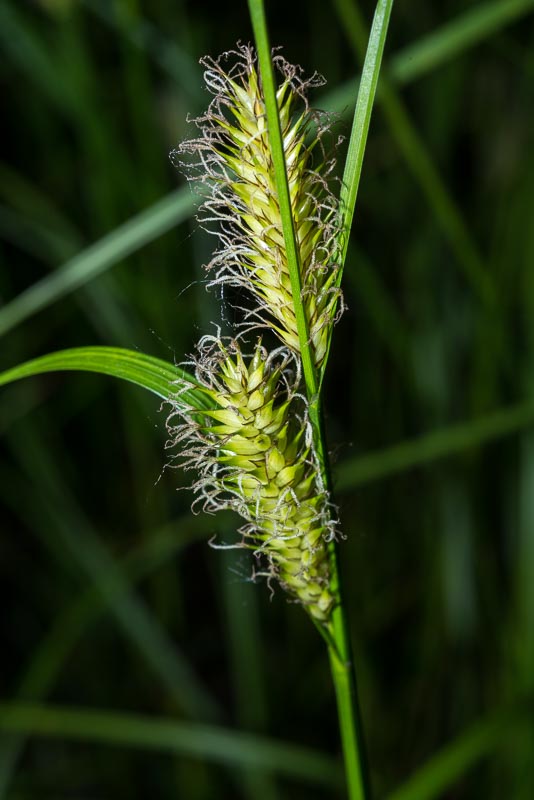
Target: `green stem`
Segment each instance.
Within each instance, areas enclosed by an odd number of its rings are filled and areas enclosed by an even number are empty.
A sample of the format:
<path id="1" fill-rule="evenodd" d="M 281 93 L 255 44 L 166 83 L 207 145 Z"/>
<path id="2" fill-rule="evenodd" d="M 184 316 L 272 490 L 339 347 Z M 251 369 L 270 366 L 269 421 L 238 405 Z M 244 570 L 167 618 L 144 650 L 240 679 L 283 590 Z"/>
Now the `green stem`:
<path id="1" fill-rule="evenodd" d="M 300 256 L 295 234 L 294 224 L 283 144 L 272 59 L 263 0 L 248 0 L 249 8 L 257 51 L 268 127 L 272 161 L 285 246 L 299 341 L 299 347 L 307 393 L 310 401 L 316 400 L 319 387 L 310 340 L 309 328 L 302 299 Z M 312 425 L 318 424 L 318 410 L 315 417 L 310 413 Z"/>
<path id="2" fill-rule="evenodd" d="M 332 676 L 335 689 L 346 774 L 347 787 L 349 800 L 365 800 L 370 797 L 363 733 L 358 703 L 356 681 L 344 606 L 341 601 L 333 612 L 331 622 L 329 626 L 333 642 L 328 649 Z M 333 559 L 337 558 L 333 547 Z"/>
<path id="3" fill-rule="evenodd" d="M 248 0 L 250 13 L 258 55 L 275 178 L 281 217 L 298 332 L 301 357 L 309 407 L 309 417 L 313 428 L 315 444 L 323 482 L 326 488 L 331 491 L 328 456 L 322 420 L 319 377 L 316 370 L 309 335 L 309 328 L 301 296 L 301 277 L 299 251 L 296 241 L 278 107 L 272 61 L 263 0 Z M 336 544 L 332 541 L 329 546 L 329 560 L 331 576 L 331 590 L 337 601 L 331 621 L 323 631 L 327 643 L 336 695 L 349 796 L 349 800 L 365 800 L 368 796 L 366 788 L 361 729 L 356 694 L 356 686 L 344 609 L 340 591 Z"/>
<path id="4" fill-rule="evenodd" d="M 349 800 L 366 800 L 370 797 L 363 729 L 359 707 L 355 669 L 338 565 L 338 545 L 333 541 L 328 544 L 329 567 L 331 576 L 330 587 L 336 600 L 331 619 L 325 630 L 332 678 L 335 690 L 348 793 Z M 320 396 L 314 408 L 318 415 L 318 433 L 316 444 L 323 480 L 332 498 L 333 493 L 320 404 Z"/>
<path id="5" fill-rule="evenodd" d="M 353 657 L 338 564 L 338 547 L 336 542 L 332 540 L 329 544 L 329 562 L 331 578 L 331 589 L 337 600 L 327 627 L 328 635 L 328 651 L 332 678 L 335 690 L 348 793 L 349 800 L 366 800 L 371 797 L 363 728 L 358 699 L 356 673 Z M 331 493 L 330 479 L 327 485 Z"/>

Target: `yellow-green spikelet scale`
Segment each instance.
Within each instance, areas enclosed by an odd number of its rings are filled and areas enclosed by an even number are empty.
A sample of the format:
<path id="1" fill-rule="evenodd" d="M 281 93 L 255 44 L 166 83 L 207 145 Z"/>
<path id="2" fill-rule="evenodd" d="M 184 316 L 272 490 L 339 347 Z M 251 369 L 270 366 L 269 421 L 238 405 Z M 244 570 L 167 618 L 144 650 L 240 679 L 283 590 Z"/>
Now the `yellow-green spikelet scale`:
<path id="1" fill-rule="evenodd" d="M 193 427 L 192 433 L 207 446 L 200 463 L 203 474 L 197 485 L 208 499 L 208 510 L 230 507 L 239 511 L 249 523 L 242 529 L 247 545 L 264 554 L 269 564 L 269 571 L 295 600 L 301 602 L 315 620 L 328 621 L 334 600 L 329 588 L 330 580 L 326 541 L 332 536 L 334 524 L 326 493 L 319 485 L 314 459 L 305 440 L 305 422 L 296 415 L 297 398 L 287 397 L 287 386 L 283 385 L 282 366 L 269 359 L 264 349 L 258 345 L 248 366 L 234 343 L 231 351 L 218 342 L 221 357 L 217 377 L 213 380 L 213 361 L 208 370 L 198 369 L 197 374 L 216 407 L 205 415 L 204 423 Z"/>
<path id="2" fill-rule="evenodd" d="M 252 320 L 269 318 L 271 326 L 285 344 L 298 354 L 300 347 L 265 112 L 265 107 L 253 51 L 245 46 L 237 55 L 243 62 L 237 74 L 226 74 L 219 60 L 205 59 L 207 84 L 216 97 L 207 114 L 197 122 L 204 135 L 198 139 L 183 143 L 178 152 L 196 152 L 202 155 L 202 165 L 213 182 L 213 196 L 206 204 L 206 217 L 210 222 L 219 221 L 226 227 L 227 237 L 210 264 L 217 272 L 216 283 L 225 280 L 250 290 L 258 303 Z M 296 78 L 295 70 L 278 57 L 283 79 L 277 94 L 295 232 L 301 268 L 302 297 L 316 365 L 323 361 L 340 296 L 336 281 L 337 202 L 328 188 L 325 177 L 332 166 L 324 163 L 313 164 L 320 136 L 316 131 L 311 145 L 306 139 L 314 117 L 308 108 L 295 116 L 294 111 L 305 93 L 306 84 Z"/>

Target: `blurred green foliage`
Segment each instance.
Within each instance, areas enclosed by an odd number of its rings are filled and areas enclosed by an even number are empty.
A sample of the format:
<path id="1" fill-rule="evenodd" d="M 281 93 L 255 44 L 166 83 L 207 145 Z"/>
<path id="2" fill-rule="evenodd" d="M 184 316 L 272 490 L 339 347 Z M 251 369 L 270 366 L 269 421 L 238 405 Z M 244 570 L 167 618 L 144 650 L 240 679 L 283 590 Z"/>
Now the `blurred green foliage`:
<path id="1" fill-rule="evenodd" d="M 344 541 L 341 551 L 373 781 L 378 797 L 387 796 L 441 748 L 459 737 L 455 750 L 395 796 L 404 800 L 434 797 L 528 800 L 534 791 L 534 724 L 528 707 L 534 687 L 534 37 L 533 1 L 402 3 L 393 9 L 383 77 L 371 128 L 345 278 L 347 311 L 335 334 L 326 388 L 330 443 L 338 468 Z M 166 467 L 164 411 L 139 389 L 92 375 L 56 375 L 28 380 L 0 392 L 2 656 L 0 724 L 0 796 L 8 798 L 242 798 L 260 800 L 340 797 L 335 705 L 323 645 L 299 608 L 251 582 L 252 563 L 240 553 L 210 550 L 206 540 L 230 541 L 236 520 L 191 516 L 186 475 Z M 197 59 L 252 38 L 245 5 L 179 0 L 5 0 L 0 5 L 0 78 L 5 99 L 0 177 L 0 330 L 4 334 L 0 370 L 59 348 L 99 344 L 127 347 L 180 363 L 226 302 L 203 288 L 212 241 L 195 223 L 193 198 L 167 156 L 208 101 Z M 267 2 L 272 40 L 309 73 L 317 69 L 329 80 L 316 106 L 337 109 L 339 133 L 347 135 L 372 2 Z"/>

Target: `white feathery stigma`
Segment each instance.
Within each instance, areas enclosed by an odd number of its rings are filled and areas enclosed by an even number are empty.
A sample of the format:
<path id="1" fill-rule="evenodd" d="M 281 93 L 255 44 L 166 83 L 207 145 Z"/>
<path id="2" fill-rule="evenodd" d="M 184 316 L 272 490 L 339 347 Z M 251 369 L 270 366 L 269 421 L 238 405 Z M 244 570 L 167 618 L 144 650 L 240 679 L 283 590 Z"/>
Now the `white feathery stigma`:
<path id="1" fill-rule="evenodd" d="M 206 84 L 213 97 L 206 114 L 195 120 L 201 135 L 181 144 L 172 156 L 205 191 L 200 220 L 218 238 L 219 246 L 207 268 L 214 273 L 209 285 L 227 284 L 244 289 L 253 302 L 245 309 L 239 336 L 227 340 L 215 335 L 202 337 L 193 361 L 198 389 L 212 409 L 200 412 L 190 404 L 187 392 L 179 389 L 170 400 L 172 409 L 168 422 L 169 446 L 177 448 L 181 466 L 197 474 L 192 486 L 197 495 L 193 506 L 210 513 L 231 508 L 244 519 L 239 546 L 251 549 L 262 562 L 261 574 L 276 578 L 294 600 L 301 602 L 316 622 L 327 623 L 334 605 L 327 545 L 336 534 L 335 510 L 322 481 L 302 385 L 300 345 L 263 96 L 255 51 L 240 44 L 236 52 L 226 53 L 218 59 L 204 58 Z M 301 296 L 315 366 L 318 370 L 326 359 L 332 328 L 343 306 L 338 284 L 339 208 L 328 182 L 335 162 L 325 156 L 323 137 L 330 120 L 309 109 L 307 91 L 323 82 L 317 75 L 303 81 L 299 70 L 275 53 L 272 58 L 281 78 L 277 97 L 296 243 L 299 253 Z M 256 327 L 273 330 L 282 344 L 270 352 L 260 338 L 248 357 L 242 353 L 241 341 Z"/>

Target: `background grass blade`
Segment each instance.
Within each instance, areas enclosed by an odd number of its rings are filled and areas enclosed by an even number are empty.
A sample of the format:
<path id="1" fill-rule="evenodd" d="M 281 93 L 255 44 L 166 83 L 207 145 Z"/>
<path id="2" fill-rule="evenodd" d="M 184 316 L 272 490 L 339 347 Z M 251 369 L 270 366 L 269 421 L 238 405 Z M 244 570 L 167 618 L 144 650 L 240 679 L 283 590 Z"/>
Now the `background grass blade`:
<path id="1" fill-rule="evenodd" d="M 378 93 L 378 99 L 388 120 L 391 132 L 409 167 L 427 198 L 448 239 L 461 267 L 477 296 L 487 306 L 492 307 L 495 301 L 495 290 L 487 268 L 456 206 L 438 172 L 402 101 L 385 75 L 382 77 Z M 344 30 L 356 54 L 363 58 L 367 39 L 364 20 L 357 0 L 335 0 L 335 6 Z"/>
<path id="2" fill-rule="evenodd" d="M 20 702 L 43 701 L 57 683 L 61 672 L 79 641 L 88 635 L 92 626 L 103 615 L 110 612 L 109 596 L 99 591 L 97 585 L 85 590 L 60 613 L 35 649 L 28 665 L 21 675 L 16 697 Z M 127 554 L 117 565 L 125 581 L 129 584 L 136 584 L 170 561 L 199 538 L 207 538 L 212 521 L 205 515 L 193 517 L 189 516 L 176 520 L 160 531 L 149 531 L 145 541 Z M 17 760 L 27 739 L 23 733 L 0 736 L 0 797 L 4 797 L 16 768 Z"/>
<path id="3" fill-rule="evenodd" d="M 127 21 L 127 14 L 120 15 L 116 14 L 114 9 L 104 0 L 83 0 L 84 4 L 105 24 L 126 38 L 137 47 L 146 51 L 156 63 L 174 79 L 184 86 L 192 102 L 196 105 L 202 98 L 201 86 L 202 79 L 198 63 L 177 42 L 175 37 L 171 38 L 167 33 L 154 26 L 145 19 L 131 19 Z"/>
<path id="4" fill-rule="evenodd" d="M 397 83 L 404 84 L 417 79 L 469 49 L 534 9 L 534 0 L 493 0 L 490 2 L 478 3 L 438 29 L 421 38 L 392 57 L 388 64 L 387 73 Z"/>
<path id="5" fill-rule="evenodd" d="M 207 407 L 207 399 L 199 392 L 194 392 L 195 379 L 184 370 L 160 359 L 125 349 L 102 346 L 98 347 L 73 348 L 37 358 L 16 367 L 0 373 L 0 386 L 4 385 L 23 378 L 54 371 L 83 371 L 94 372 L 119 378 L 145 388 L 166 401 L 177 391 L 177 382 L 190 384 L 192 388 L 187 393 L 188 401 L 201 410 Z"/>
<path id="6" fill-rule="evenodd" d="M 44 515 L 39 533 L 47 547 L 53 549 L 56 558 L 74 566 L 75 575 L 80 575 L 92 585 L 105 601 L 120 628 L 132 643 L 153 674 L 183 713 L 192 719 L 213 720 L 220 718 L 220 708 L 163 626 L 141 598 L 134 593 L 108 549 L 77 502 L 63 482 L 42 441 L 42 435 L 27 424 L 23 432 L 14 439 L 13 448 L 22 469 L 26 475 Z"/>
<path id="7" fill-rule="evenodd" d="M 58 300 L 86 283 L 167 231 L 188 217 L 194 208 L 194 200 L 189 189 L 185 187 L 177 190 L 133 218 L 67 262 L 52 273 L 30 287 L 0 309 L 0 335 L 4 334 L 27 318 Z"/>
<path id="8" fill-rule="evenodd" d="M 276 741 L 227 729 L 175 722 L 138 715 L 88 710 L 78 708 L 66 709 L 36 705 L 8 704 L 0 704 L 0 731 L 25 733 L 34 736 L 58 737 L 124 747 L 133 747 L 179 754 L 236 766 L 262 768 L 307 782 L 333 786 L 340 785 L 340 771 L 335 761 L 319 752 L 294 745 L 288 742 Z"/>
<path id="9" fill-rule="evenodd" d="M 433 800 L 440 797 L 457 782 L 463 774 L 477 764 L 482 758 L 490 756 L 495 750 L 506 747 L 507 737 L 517 725 L 523 725 L 532 707 L 528 704 L 523 704 L 523 708 L 519 707 L 507 713 L 496 714 L 473 725 L 455 740 L 441 750 L 416 772 L 405 784 L 388 796 L 387 800 Z"/>
<path id="10" fill-rule="evenodd" d="M 0 36 L 7 55 L 15 61 L 23 70 L 27 72 L 40 88 L 59 109 L 69 115 L 79 106 L 79 99 L 71 89 L 70 84 L 61 79 L 61 75 L 58 67 L 41 46 L 38 37 L 34 31 L 24 25 L 17 9 L 10 3 L 5 2 L 0 5 Z"/>
<path id="11" fill-rule="evenodd" d="M 365 455 L 345 462 L 339 465 L 336 471 L 336 489 L 341 492 L 418 467 L 423 466 L 436 460 L 467 451 L 530 426 L 534 423 L 534 403 L 530 402 L 499 411 L 477 420 L 450 426 L 442 430 L 438 430 L 416 439 L 410 440 L 378 452 Z"/>
<path id="12" fill-rule="evenodd" d="M 232 686 L 237 725 L 239 729 L 261 734 L 268 732 L 268 689 L 265 678 L 265 656 L 259 623 L 257 587 L 251 582 L 242 579 L 242 573 L 253 568 L 251 564 L 244 565 L 242 556 L 233 550 L 221 551 L 220 565 L 222 597 L 225 613 L 225 625 L 229 663 L 231 667 Z M 242 771 L 241 780 L 244 794 L 252 800 L 278 800 L 280 793 L 272 774 L 259 769 L 250 769 Z M 231 526 L 227 531 L 231 536 Z M 224 534 L 224 527 L 219 529 Z"/>

